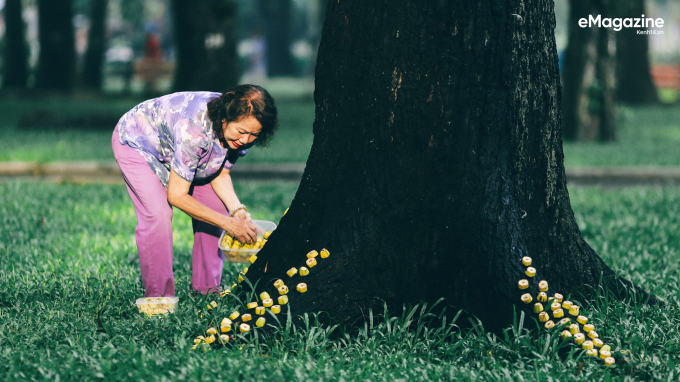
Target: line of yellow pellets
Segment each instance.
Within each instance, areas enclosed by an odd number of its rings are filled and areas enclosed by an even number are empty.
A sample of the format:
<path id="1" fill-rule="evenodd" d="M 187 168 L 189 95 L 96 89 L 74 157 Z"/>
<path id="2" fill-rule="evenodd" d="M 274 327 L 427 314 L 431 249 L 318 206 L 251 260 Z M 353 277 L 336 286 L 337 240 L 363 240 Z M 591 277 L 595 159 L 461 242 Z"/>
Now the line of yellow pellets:
<path id="1" fill-rule="evenodd" d="M 534 312 L 538 314 L 539 321 L 543 323 L 546 329 L 551 329 L 557 325 L 568 328 L 561 332 L 560 336 L 564 340 L 572 338 L 577 345 L 581 345 L 589 356 L 599 357 L 604 360 L 606 366 L 609 367 L 615 364 L 615 360 L 611 355 L 611 347 L 605 344 L 600 338 L 593 325 L 588 323 L 588 318 L 580 314 L 580 310 L 579 306 L 574 304 L 570 301 L 563 301 L 563 296 L 556 292 L 553 297 L 548 297 L 547 293 L 548 289 L 548 281 L 542 280 L 538 285 L 540 293 L 536 296 L 538 301 L 534 304 Z M 522 260 L 523 265 L 527 266 L 525 273 L 528 277 L 534 277 L 536 274 L 536 269 L 531 267 L 532 259 L 529 257 L 523 257 Z M 521 301 L 527 304 L 531 303 L 533 300 L 531 293 L 526 293 L 521 296 Z M 524 290 L 529 288 L 529 280 L 523 279 L 518 282 L 519 289 Z M 570 317 L 565 317 L 565 310 L 576 319 L 577 323 L 572 323 Z M 550 314 L 544 310 L 543 303 L 546 303 L 550 310 Z M 554 319 L 560 319 L 557 324 L 549 318 L 551 313 Z M 583 330 L 585 334 L 581 332 L 579 324 L 583 325 Z M 586 335 L 590 338 L 586 341 Z"/>
<path id="2" fill-rule="evenodd" d="M 228 318 L 224 318 L 220 323 L 219 332 L 215 327 L 211 327 L 206 330 L 207 336 L 199 335 L 194 341 L 194 345 L 191 349 L 196 350 L 200 346 L 209 346 L 216 341 L 224 345 L 232 338 L 228 333 L 232 332 L 232 325 L 235 325 L 234 331 L 238 330 L 242 334 L 250 332 L 252 328 L 248 322 L 253 319 L 252 315 L 247 313 L 242 314 L 235 310 Z M 258 317 L 255 322 L 255 326 L 261 328 L 266 324 L 266 320 L 264 316 L 267 307 L 273 313 L 278 315 L 281 311 L 281 305 L 288 305 L 288 296 L 289 288 L 282 279 L 277 279 L 273 284 L 276 288 L 279 294 L 277 300 L 278 304 L 274 306 L 274 301 L 266 291 L 259 294 L 260 302 L 254 301 L 247 304 L 247 309 L 255 309 L 255 313 Z M 317 256 L 321 258 L 328 258 L 331 254 L 326 248 L 320 251 L 312 250 L 306 256 L 305 266 L 298 268 L 293 267 L 285 273 L 291 278 L 299 273 L 302 276 L 307 276 L 312 268 L 317 265 Z M 307 291 L 307 283 L 298 283 L 296 287 L 297 292 L 304 293 Z M 238 284 L 234 284 L 231 289 L 227 289 L 221 292 L 221 297 L 226 297 Z M 247 266 L 240 274 L 239 272 L 238 283 L 244 281 L 244 276 L 248 270 Z M 213 301 L 207 307 L 210 311 L 218 306 L 217 302 Z M 254 255 L 249 258 L 251 265 L 257 260 L 257 256 Z M 241 323 L 236 322 L 240 317 Z"/>

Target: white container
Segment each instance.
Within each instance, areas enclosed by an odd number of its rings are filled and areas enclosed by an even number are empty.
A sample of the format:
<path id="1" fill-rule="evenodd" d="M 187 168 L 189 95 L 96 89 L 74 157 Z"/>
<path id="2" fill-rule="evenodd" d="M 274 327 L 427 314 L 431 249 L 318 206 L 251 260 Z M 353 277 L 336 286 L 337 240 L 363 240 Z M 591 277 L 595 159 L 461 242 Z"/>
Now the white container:
<path id="1" fill-rule="evenodd" d="M 219 239 L 219 248 L 223 250 L 227 261 L 235 263 L 250 263 L 248 259 L 253 255 L 257 254 L 261 249 L 234 249 L 222 246 L 223 239 L 227 233 L 223 231 Z M 258 220 L 252 220 L 251 222 L 256 228 L 257 237 L 261 237 L 263 238 L 266 231 L 272 232 L 277 228 L 276 224 L 270 221 Z"/>
<path id="2" fill-rule="evenodd" d="M 136 304 L 138 308 L 140 313 L 146 313 L 148 316 L 152 316 L 156 314 L 164 314 L 173 313 L 178 303 L 178 297 L 144 297 L 136 300 Z"/>

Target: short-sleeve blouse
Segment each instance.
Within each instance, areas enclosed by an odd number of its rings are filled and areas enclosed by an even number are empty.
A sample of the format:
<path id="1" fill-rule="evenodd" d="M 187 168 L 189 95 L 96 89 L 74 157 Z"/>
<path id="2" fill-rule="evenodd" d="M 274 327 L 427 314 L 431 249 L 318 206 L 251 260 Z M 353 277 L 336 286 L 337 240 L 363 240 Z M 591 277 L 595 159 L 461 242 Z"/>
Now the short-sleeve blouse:
<path id="1" fill-rule="evenodd" d="M 212 128 L 212 124 L 207 114 L 207 103 L 212 99 L 222 94 L 212 92 L 178 92 L 143 102 L 125 114 L 118 123 L 120 142 L 140 152 L 162 183 L 167 189 L 170 170 L 174 170 L 182 178 L 190 182 L 211 177 L 223 168 L 230 169 L 239 157 L 246 155 L 248 148 L 237 150 L 222 147 Z"/>

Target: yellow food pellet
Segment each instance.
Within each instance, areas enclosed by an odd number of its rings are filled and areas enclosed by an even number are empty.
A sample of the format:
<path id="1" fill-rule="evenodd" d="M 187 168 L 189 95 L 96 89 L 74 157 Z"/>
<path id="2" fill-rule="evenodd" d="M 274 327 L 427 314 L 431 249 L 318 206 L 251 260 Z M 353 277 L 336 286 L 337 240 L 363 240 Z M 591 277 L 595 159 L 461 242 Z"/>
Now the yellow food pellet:
<path id="1" fill-rule="evenodd" d="M 564 311 L 562 309 L 558 309 L 553 311 L 553 317 L 556 318 L 560 318 L 564 317 Z"/>
<path id="2" fill-rule="evenodd" d="M 239 283 L 243 282 L 244 280 L 243 276 L 241 275 L 239 275 L 238 280 Z"/>
<path id="3" fill-rule="evenodd" d="M 534 304 L 534 311 L 535 313 L 539 313 L 543 311 L 543 305 L 539 302 L 538 302 Z"/>
<path id="4" fill-rule="evenodd" d="M 521 295 L 521 301 L 527 304 L 531 302 L 532 300 L 532 298 L 530 294 L 528 293 Z"/>
<path id="5" fill-rule="evenodd" d="M 583 326 L 583 330 L 586 332 L 588 332 L 594 329 L 594 325 L 590 324 L 587 324 Z"/>
<path id="6" fill-rule="evenodd" d="M 604 344 L 604 343 L 601 339 L 597 338 L 594 338 L 593 340 L 594 346 L 598 347 L 602 347 Z"/>
<path id="7" fill-rule="evenodd" d="M 273 305 L 273 300 L 270 298 L 268 298 L 262 301 L 264 307 L 269 307 Z"/>
<path id="8" fill-rule="evenodd" d="M 551 310 L 554 311 L 555 311 L 561 308 L 561 304 L 557 302 L 553 302 L 551 305 Z"/>
<path id="9" fill-rule="evenodd" d="M 568 330 L 563 330 L 560 335 L 562 339 L 567 339 L 573 336 L 572 335 Z"/>
<path id="10" fill-rule="evenodd" d="M 574 335 L 574 340 L 577 345 L 578 345 L 582 344 L 585 340 L 585 335 L 582 333 L 577 333 L 575 334 Z"/>
<path id="11" fill-rule="evenodd" d="M 539 321 L 541 322 L 545 322 L 549 320 L 549 316 L 548 316 L 547 312 L 541 312 L 539 315 Z"/>
<path id="12" fill-rule="evenodd" d="M 271 233 L 270 231 L 265 231 L 264 236 L 263 234 L 264 239 L 268 239 L 270 237 Z"/>
<path id="13" fill-rule="evenodd" d="M 237 284 L 236 283 L 232 285 L 231 289 L 233 289 L 237 287 Z"/>
<path id="14" fill-rule="evenodd" d="M 580 328 L 579 325 L 574 323 L 569 326 L 569 330 L 572 334 L 576 334 L 580 332 Z"/>
<path id="15" fill-rule="evenodd" d="M 249 262 L 252 264 L 257 260 L 257 256 L 255 255 L 253 255 L 249 258 Z"/>
<path id="16" fill-rule="evenodd" d="M 532 267 L 528 267 L 525 272 L 525 273 L 528 277 L 532 277 L 535 276 L 536 273 L 536 269 Z"/>
<path id="17" fill-rule="evenodd" d="M 570 318 L 562 318 L 564 319 L 560 320 L 559 324 L 563 326 L 565 326 L 569 324 L 570 322 Z"/>
<path id="18" fill-rule="evenodd" d="M 598 350 L 596 349 L 590 349 L 586 351 L 586 354 L 590 356 L 597 356 L 598 354 Z"/>
<path id="19" fill-rule="evenodd" d="M 323 258 L 327 258 L 331 255 L 330 254 L 328 250 L 324 248 L 320 252 L 320 257 Z"/>
<path id="20" fill-rule="evenodd" d="M 305 263 L 309 268 L 313 268 L 317 263 L 316 259 L 314 258 L 308 258 Z"/>
<path id="21" fill-rule="evenodd" d="M 261 300 L 263 300 L 270 299 L 270 295 L 266 292 L 262 292 L 260 295 Z"/>
<path id="22" fill-rule="evenodd" d="M 546 292 L 548 289 L 548 282 L 544 280 L 543 280 L 539 282 L 538 286 L 540 291 Z"/>
<path id="23" fill-rule="evenodd" d="M 280 287 L 279 286 L 278 291 L 280 295 L 284 295 L 288 293 L 289 289 L 286 285 L 284 285 Z"/>
<path id="24" fill-rule="evenodd" d="M 255 313 L 258 315 L 263 315 L 265 312 L 265 308 L 264 306 L 260 306 L 255 308 Z"/>
<path id="25" fill-rule="evenodd" d="M 220 338 L 220 343 L 222 344 L 226 344 L 229 340 L 229 336 L 225 334 L 221 334 L 219 338 Z"/>
<path id="26" fill-rule="evenodd" d="M 557 301 L 561 303 L 563 299 L 563 296 L 561 294 L 557 293 L 556 294 L 555 292 L 554 297 Z"/>
<path id="27" fill-rule="evenodd" d="M 308 252 L 306 256 L 308 258 L 313 258 L 317 256 L 318 256 L 318 252 L 315 250 L 311 250 L 313 251 Z"/>
<path id="28" fill-rule="evenodd" d="M 256 326 L 261 327 L 263 327 L 265 325 L 266 319 L 263 317 L 259 317 L 256 322 Z"/>
<path id="29" fill-rule="evenodd" d="M 578 316 L 579 314 L 579 306 L 575 305 L 572 305 L 569 310 L 569 314 L 573 316 Z"/>
<path id="30" fill-rule="evenodd" d="M 305 293 L 307 290 L 307 284 L 305 283 L 299 283 L 296 288 L 298 292 L 303 293 Z"/>
<path id="31" fill-rule="evenodd" d="M 237 311 L 234 311 L 230 316 L 229 318 L 232 320 L 236 320 L 239 316 L 241 314 Z"/>
<path id="32" fill-rule="evenodd" d="M 294 267 L 290 269 L 286 272 L 289 277 L 293 277 L 298 272 L 296 268 Z"/>
<path id="33" fill-rule="evenodd" d="M 197 345 L 194 345 L 194 347 L 193 345 L 191 349 L 193 350 L 196 350 L 198 346 Z"/>
<path id="34" fill-rule="evenodd" d="M 519 279 L 518 285 L 519 289 L 527 289 L 529 287 L 529 283 L 528 280 L 524 279 L 520 280 Z"/>
<path id="35" fill-rule="evenodd" d="M 220 326 L 220 328 L 221 332 L 225 333 L 231 331 L 231 326 L 230 324 L 228 325 L 224 325 Z"/>
<path id="36" fill-rule="evenodd" d="M 253 317 L 249 314 L 243 314 L 241 317 L 244 322 L 250 321 L 252 318 Z"/>
<path id="37" fill-rule="evenodd" d="M 582 343 L 582 348 L 586 350 L 588 350 L 593 349 L 593 345 L 592 341 L 589 341 L 589 340 Z"/>
<path id="38" fill-rule="evenodd" d="M 606 359 L 606 358 L 611 356 L 611 352 L 607 350 L 600 350 L 600 358 L 602 359 Z"/>
<path id="39" fill-rule="evenodd" d="M 247 308 L 250 309 L 252 309 L 258 306 L 258 302 L 251 302 L 247 304 Z"/>
<path id="40" fill-rule="evenodd" d="M 249 267 L 245 267 L 242 272 L 244 275 L 247 274 L 247 273 L 249 269 Z"/>
<path id="41" fill-rule="evenodd" d="M 279 279 L 275 281 L 274 284 L 275 287 L 278 288 L 283 285 L 284 285 L 284 283 L 282 279 Z"/>
<path id="42" fill-rule="evenodd" d="M 284 295 L 278 297 L 278 303 L 281 305 L 286 305 L 288 302 L 288 297 Z"/>
<path id="43" fill-rule="evenodd" d="M 588 333 L 588 337 L 592 338 L 590 339 L 595 339 L 599 337 L 599 334 L 594 330 L 590 330 Z"/>
<path id="44" fill-rule="evenodd" d="M 588 322 L 588 318 L 584 316 L 579 316 L 578 315 L 577 320 L 580 324 L 586 324 Z"/>
<path id="45" fill-rule="evenodd" d="M 309 274 L 309 269 L 305 267 L 300 267 L 300 274 L 301 276 L 305 276 Z"/>
<path id="46" fill-rule="evenodd" d="M 603 351 L 611 351 L 611 347 L 608 345 L 603 345 L 601 349 Z"/>
<path id="47" fill-rule="evenodd" d="M 213 335 L 211 335 L 205 339 L 204 342 L 208 344 L 210 344 L 214 342 L 215 340 L 215 336 Z"/>
<path id="48" fill-rule="evenodd" d="M 537 300 L 541 302 L 547 302 L 548 298 L 546 293 L 544 292 L 540 292 L 537 297 Z"/>
<path id="49" fill-rule="evenodd" d="M 239 328 L 241 333 L 245 333 L 250 331 L 250 325 L 244 323 L 239 326 Z"/>
<path id="50" fill-rule="evenodd" d="M 194 344 L 198 344 L 202 342 L 204 340 L 202 339 L 197 338 L 193 340 Z"/>
<path id="51" fill-rule="evenodd" d="M 544 326 L 546 329 L 550 329 L 554 327 L 555 325 L 553 321 L 552 320 L 548 320 L 544 325 Z"/>
<path id="52" fill-rule="evenodd" d="M 271 311 L 276 314 L 280 313 L 281 307 L 280 305 L 275 305 L 271 307 Z"/>
<path id="53" fill-rule="evenodd" d="M 615 363 L 615 359 L 612 357 L 608 357 L 603 361 L 605 361 L 605 365 L 608 367 L 613 366 Z"/>
<path id="54" fill-rule="evenodd" d="M 212 328 L 207 329 L 206 332 L 207 334 L 211 334 L 212 335 L 217 334 L 217 330 L 216 329 L 211 327 Z"/>
<path id="55" fill-rule="evenodd" d="M 562 303 L 562 308 L 568 311 L 571 307 L 574 304 L 570 301 L 565 301 L 563 302 Z"/>
<path id="56" fill-rule="evenodd" d="M 227 290 L 222 291 L 220 294 L 221 297 L 225 297 L 232 292 L 231 291 L 230 289 L 225 289 Z"/>
<path id="57" fill-rule="evenodd" d="M 523 265 L 527 266 L 527 267 L 531 265 L 532 261 L 532 259 L 530 257 L 526 256 L 527 257 L 523 257 L 522 260 Z"/>
<path id="58" fill-rule="evenodd" d="M 288 207 L 284 212 L 283 216 L 284 214 L 284 217 L 286 213 L 287 213 L 289 209 Z"/>

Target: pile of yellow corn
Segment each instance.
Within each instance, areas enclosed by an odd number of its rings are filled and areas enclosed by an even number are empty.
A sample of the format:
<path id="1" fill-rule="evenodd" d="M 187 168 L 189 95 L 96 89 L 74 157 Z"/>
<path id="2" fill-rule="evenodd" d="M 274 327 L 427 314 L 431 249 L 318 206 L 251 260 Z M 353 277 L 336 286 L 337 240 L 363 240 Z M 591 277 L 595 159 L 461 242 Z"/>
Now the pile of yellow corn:
<path id="1" fill-rule="evenodd" d="M 560 335 L 563 340 L 572 339 L 576 345 L 580 345 L 586 352 L 588 356 L 598 356 L 604 360 L 606 366 L 614 366 L 615 360 L 611 355 L 611 347 L 603 342 L 596 331 L 594 325 L 588 323 L 588 318 L 580 314 L 580 309 L 578 305 L 574 305 L 571 301 L 563 301 L 563 296 L 556 292 L 553 297 L 548 297 L 546 292 L 548 291 L 548 282 L 543 280 L 538 283 L 538 287 L 540 292 L 537 297 L 538 302 L 534 303 L 534 312 L 538 314 L 539 321 L 543 323 L 546 329 L 550 329 L 556 326 L 563 329 Z M 529 277 L 534 277 L 536 273 L 536 269 L 531 267 L 532 259 L 529 257 L 523 257 L 522 260 L 523 265 L 528 267 L 524 273 Z M 531 303 L 533 299 L 530 293 L 526 293 L 521 296 L 521 301 L 527 304 Z M 529 280 L 523 279 L 518 282 L 519 289 L 524 290 L 529 287 Z M 577 323 L 572 323 L 570 318 L 564 317 L 565 311 L 576 319 Z M 550 318 L 551 313 L 553 319 L 560 319 L 557 324 Z M 544 311 L 544 302 L 548 304 Z M 580 325 L 582 325 L 583 333 L 582 334 Z"/>

